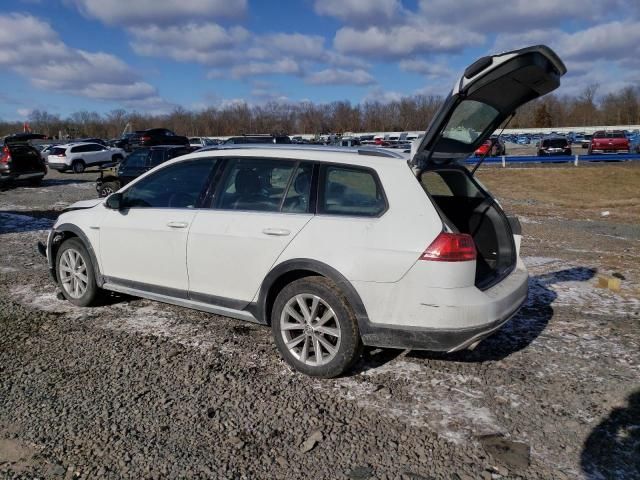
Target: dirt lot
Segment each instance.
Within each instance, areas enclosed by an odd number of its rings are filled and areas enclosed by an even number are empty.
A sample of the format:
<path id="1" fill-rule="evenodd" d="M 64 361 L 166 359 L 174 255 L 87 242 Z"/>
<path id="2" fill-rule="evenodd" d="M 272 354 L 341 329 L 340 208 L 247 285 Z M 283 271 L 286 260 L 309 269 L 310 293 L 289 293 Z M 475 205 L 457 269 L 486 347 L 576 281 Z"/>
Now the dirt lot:
<path id="1" fill-rule="evenodd" d="M 620 479 L 640 478 L 640 164 L 524 168 L 482 167 L 478 176 L 498 196 L 505 209 L 520 216 L 524 231 L 522 251 L 531 273 L 529 301 L 516 318 L 474 350 L 451 355 L 370 349 L 351 375 L 333 380 L 316 380 L 294 373 L 280 360 L 267 328 L 140 299 L 116 297 L 103 308 L 80 309 L 58 300 L 35 246 L 62 207 L 76 200 L 94 197 L 94 174 L 50 174 L 40 188 L 18 187 L 0 191 L 0 478 L 277 478 L 424 479 L 563 478 Z"/>

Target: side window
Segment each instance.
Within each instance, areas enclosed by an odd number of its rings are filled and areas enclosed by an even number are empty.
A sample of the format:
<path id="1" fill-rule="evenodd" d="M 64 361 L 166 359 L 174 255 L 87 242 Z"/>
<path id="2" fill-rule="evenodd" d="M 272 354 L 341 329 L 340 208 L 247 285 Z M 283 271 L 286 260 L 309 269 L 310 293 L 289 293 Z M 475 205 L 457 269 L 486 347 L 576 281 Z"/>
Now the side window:
<path id="1" fill-rule="evenodd" d="M 173 164 L 152 174 L 131 186 L 124 194 L 125 208 L 195 208 L 202 193 L 208 185 L 210 174 L 216 162 L 216 159 L 201 159 Z"/>
<path id="2" fill-rule="evenodd" d="M 284 200 L 282 208 L 282 212 L 295 213 L 305 213 L 309 211 L 310 196 L 313 164 L 307 163 L 299 166 L 296 170 Z"/>
<path id="3" fill-rule="evenodd" d="M 129 155 L 124 162 L 125 162 L 125 167 L 130 168 L 145 168 L 147 160 L 149 154 L 147 150 L 138 150 Z"/>
<path id="4" fill-rule="evenodd" d="M 243 159 L 231 160 L 216 203 L 217 208 L 232 210 L 270 211 L 279 211 L 291 176 L 296 164 L 291 161 Z"/>
<path id="5" fill-rule="evenodd" d="M 102 151 L 103 149 L 103 147 L 101 145 L 97 144 L 91 144 L 86 147 L 88 152 L 93 152 Z"/>
<path id="6" fill-rule="evenodd" d="M 386 204 L 382 190 L 375 177 L 371 171 L 357 168 L 329 166 L 325 169 L 320 206 L 320 212 L 327 214 L 362 216 L 377 216 L 385 210 Z"/>
<path id="7" fill-rule="evenodd" d="M 165 151 L 161 150 L 153 150 L 151 154 L 150 161 L 150 167 L 154 167 L 158 165 L 159 165 L 165 161 Z"/>

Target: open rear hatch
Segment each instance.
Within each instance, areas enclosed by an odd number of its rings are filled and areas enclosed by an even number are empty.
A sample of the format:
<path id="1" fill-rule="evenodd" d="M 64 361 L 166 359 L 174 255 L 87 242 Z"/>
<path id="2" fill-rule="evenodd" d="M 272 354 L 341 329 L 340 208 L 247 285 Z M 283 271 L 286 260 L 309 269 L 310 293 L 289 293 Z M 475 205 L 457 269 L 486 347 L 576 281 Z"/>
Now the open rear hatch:
<path id="1" fill-rule="evenodd" d="M 451 231 L 472 234 L 477 249 L 476 286 L 484 290 L 497 283 L 514 269 L 517 257 L 513 236 L 507 217 L 489 193 L 475 180 L 470 172 L 458 162 L 467 158 L 508 118 L 522 105 L 559 88 L 561 76 L 566 73 L 566 67 L 554 52 L 546 46 L 534 46 L 519 50 L 481 58 L 468 67 L 434 117 L 421 141 L 413 147 L 410 163 L 423 187 L 440 213 L 444 223 Z"/>

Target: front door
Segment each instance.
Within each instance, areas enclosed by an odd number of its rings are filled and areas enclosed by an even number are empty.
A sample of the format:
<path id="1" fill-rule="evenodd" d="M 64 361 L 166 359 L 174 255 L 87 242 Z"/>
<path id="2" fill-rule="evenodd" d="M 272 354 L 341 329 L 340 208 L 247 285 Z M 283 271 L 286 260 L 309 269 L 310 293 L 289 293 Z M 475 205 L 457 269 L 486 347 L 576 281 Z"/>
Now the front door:
<path id="1" fill-rule="evenodd" d="M 123 208 L 119 210 L 109 210 L 100 224 L 100 252 L 104 275 L 108 277 L 108 282 L 177 297 L 186 297 L 188 286 L 186 259 L 187 238 L 196 211 L 210 182 L 212 170 L 216 161 L 212 159 L 195 159 L 169 165 L 130 185 L 123 193 Z"/>

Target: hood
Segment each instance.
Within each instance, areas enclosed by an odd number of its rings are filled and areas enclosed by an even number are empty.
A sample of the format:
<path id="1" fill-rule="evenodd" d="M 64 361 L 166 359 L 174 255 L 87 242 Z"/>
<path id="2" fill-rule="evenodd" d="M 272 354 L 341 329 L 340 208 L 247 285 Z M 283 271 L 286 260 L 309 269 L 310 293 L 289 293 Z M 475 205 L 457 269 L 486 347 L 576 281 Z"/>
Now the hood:
<path id="1" fill-rule="evenodd" d="M 85 200 L 76 202 L 70 205 L 63 210 L 63 214 L 65 212 L 76 210 L 92 208 L 104 201 L 104 199 L 100 198 Z"/>
<path id="2" fill-rule="evenodd" d="M 466 68 L 461 78 L 459 79 L 428 127 L 423 138 L 412 147 L 412 164 L 419 169 L 445 164 L 466 158 L 491 136 L 496 129 L 523 104 L 540 97 L 560 87 L 560 77 L 566 73 L 566 68 L 558 56 L 547 46 L 533 46 L 527 48 L 481 58 Z"/>

